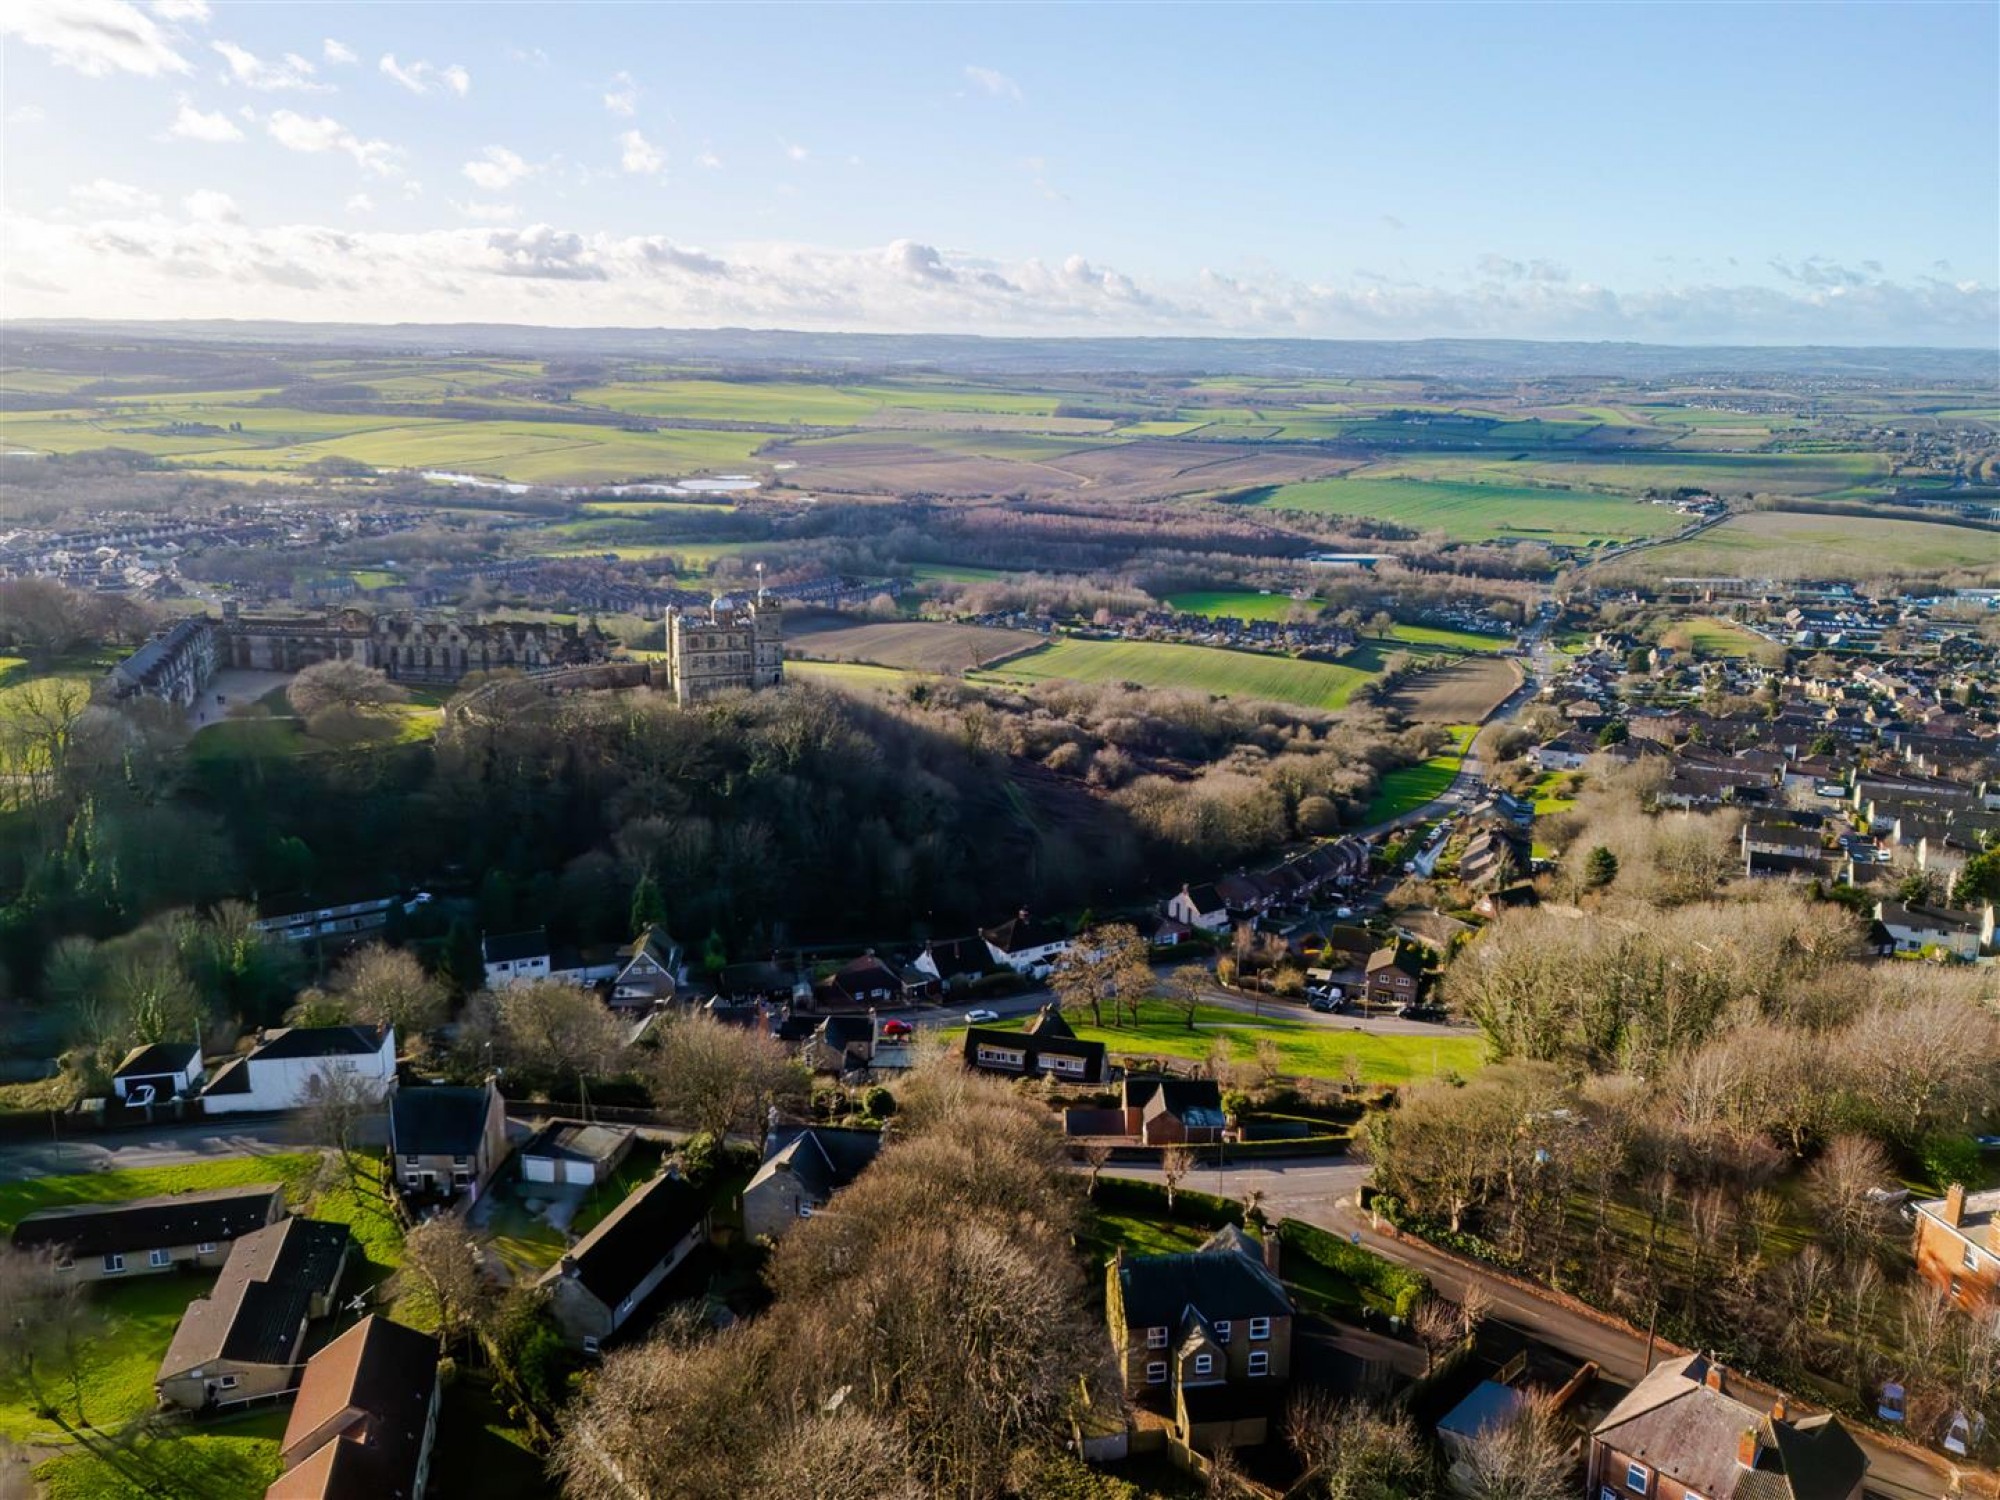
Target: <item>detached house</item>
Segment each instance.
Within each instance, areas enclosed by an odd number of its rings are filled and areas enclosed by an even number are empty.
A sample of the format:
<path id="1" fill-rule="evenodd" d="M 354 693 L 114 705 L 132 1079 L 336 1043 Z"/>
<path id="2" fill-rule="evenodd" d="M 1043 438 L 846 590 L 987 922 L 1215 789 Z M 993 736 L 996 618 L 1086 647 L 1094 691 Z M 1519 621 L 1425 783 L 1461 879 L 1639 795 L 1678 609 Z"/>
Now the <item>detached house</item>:
<path id="1" fill-rule="evenodd" d="M 795 1222 L 825 1207 L 835 1193 L 860 1176 L 881 1152 L 882 1132 L 871 1130 L 815 1127 L 775 1133 L 766 1159 L 740 1195 L 744 1232 L 753 1238 L 778 1238 Z"/>
<path id="2" fill-rule="evenodd" d="M 487 989 L 499 989 L 549 978 L 551 973 L 552 951 L 545 928 L 537 928 L 526 932 L 483 936 L 481 945 L 485 985 Z"/>
<path id="3" fill-rule="evenodd" d="M 613 981 L 608 1001 L 615 1010 L 649 1010 L 672 1000 L 676 991 L 676 974 L 681 962 L 680 946 L 656 927 L 649 926 L 621 951 L 621 965 Z"/>
<path id="4" fill-rule="evenodd" d="M 280 1028 L 266 1033 L 251 1052 L 224 1065 L 210 1081 L 202 1097 L 206 1114 L 286 1110 L 306 1106 L 323 1080 L 339 1072 L 354 1076 L 373 1100 L 383 1100 L 396 1085 L 396 1047 L 393 1027 L 345 1026 Z"/>
<path id="5" fill-rule="evenodd" d="M 1290 1370 L 1293 1305 L 1275 1271 L 1275 1241 L 1263 1244 L 1234 1225 L 1219 1231 L 1192 1253 L 1132 1257 L 1119 1250 L 1107 1269 L 1107 1315 L 1109 1330 L 1128 1399 L 1168 1417 L 1182 1441 L 1202 1451 L 1259 1445 L 1267 1439 L 1272 1419 L 1282 1406 Z"/>
<path id="6" fill-rule="evenodd" d="M 233 1241 L 276 1221 L 284 1211 L 283 1188 L 277 1183 L 267 1183 L 113 1202 L 44 1209 L 26 1215 L 16 1226 L 11 1240 L 16 1249 L 50 1248 L 56 1269 L 85 1281 L 163 1272 L 182 1266 L 206 1269 L 223 1265 Z"/>
<path id="7" fill-rule="evenodd" d="M 549 1294 L 550 1311 L 568 1340 L 592 1354 L 628 1322 L 639 1306 L 707 1236 L 707 1198 L 677 1175 L 662 1173 L 636 1189 L 539 1279 L 536 1285 Z"/>
<path id="8" fill-rule="evenodd" d="M 1886 901 L 1877 903 L 1875 916 L 1897 952 L 1921 952 L 1933 948 L 1966 960 L 1977 958 L 1983 949 L 1992 946 L 1995 936 L 1995 909 L 1990 902 L 1978 910 L 1958 911 Z"/>
<path id="9" fill-rule="evenodd" d="M 1165 915 L 1193 930 L 1214 933 L 1226 932 L 1231 924 L 1227 906 L 1215 885 L 1211 883 L 1192 886 L 1184 884 L 1179 893 L 1169 899 Z"/>
<path id="10" fill-rule="evenodd" d="M 1220 1142 L 1226 1123 L 1218 1082 L 1210 1079 L 1184 1079 L 1149 1075 L 1127 1076 L 1122 1085 L 1121 1109 L 1072 1109 L 1065 1113 L 1065 1133 L 1072 1136 L 1125 1136 L 1147 1146 Z"/>
<path id="11" fill-rule="evenodd" d="M 400 1090 L 391 1103 L 389 1148 L 397 1186 L 406 1199 L 452 1200 L 462 1196 L 475 1203 L 508 1152 L 504 1101 L 491 1081 L 481 1087 L 420 1087 Z"/>
<path id="12" fill-rule="evenodd" d="M 964 1059 L 969 1068 L 1011 1076 L 1039 1076 L 1045 1074 L 1067 1082 L 1098 1083 L 1105 1079 L 1106 1049 L 1102 1043 L 1079 1040 L 1058 1009 L 1047 1005 L 1020 1031 L 977 1026 L 967 1028 L 964 1045 Z"/>
<path id="13" fill-rule="evenodd" d="M 1586 1494 L 1596 1500 L 1852 1500 L 1861 1497 L 1868 1466 L 1864 1452 L 1837 1419 L 1828 1414 L 1791 1421 L 1782 1401 L 1768 1411 L 1729 1394 L 1724 1369 L 1698 1354 L 1655 1366 L 1605 1417 L 1591 1434 Z"/>
<path id="14" fill-rule="evenodd" d="M 1071 936 L 1059 921 L 1047 918 L 1032 918 L 1024 907 L 1011 918 L 993 927 L 981 929 L 979 934 L 994 962 L 1024 975 L 1045 972 L 1055 959 L 1070 947 Z"/>
<path id="15" fill-rule="evenodd" d="M 1365 971 L 1365 993 L 1368 1004 L 1399 1007 L 1415 1003 L 1422 974 L 1422 960 L 1416 953 L 1399 942 L 1376 950 L 1368 959 Z"/>
<path id="16" fill-rule="evenodd" d="M 437 1342 L 433 1337 L 372 1314 L 324 1347 L 308 1361 L 280 1446 L 285 1472 L 266 1490 L 266 1500 L 419 1500 L 428 1482 L 440 1400 Z"/>
<path id="17" fill-rule="evenodd" d="M 1962 1185 L 1953 1184 L 1944 1198 L 1917 1203 L 1914 1250 L 1919 1274 L 1963 1309 L 2000 1311 L 2000 1188 L 1968 1194 Z"/>
<path id="18" fill-rule="evenodd" d="M 974 984 L 996 972 L 996 961 L 989 946 L 982 937 L 929 942 L 913 963 L 912 968 L 932 977 L 943 991 L 950 992 Z"/>

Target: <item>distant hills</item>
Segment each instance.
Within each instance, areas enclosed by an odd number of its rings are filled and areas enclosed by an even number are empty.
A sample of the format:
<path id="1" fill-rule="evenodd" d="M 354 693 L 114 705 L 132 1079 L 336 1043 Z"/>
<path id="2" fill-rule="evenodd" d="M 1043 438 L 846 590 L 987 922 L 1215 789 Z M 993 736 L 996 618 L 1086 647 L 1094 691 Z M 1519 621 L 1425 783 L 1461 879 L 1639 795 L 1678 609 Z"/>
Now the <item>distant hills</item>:
<path id="1" fill-rule="evenodd" d="M 473 355 L 568 359 L 652 359 L 733 366 L 777 366 L 1015 376 L 1125 372 L 1151 376 L 1243 375 L 1267 378 L 1308 377 L 1506 379 L 1616 378 L 1650 380 L 1717 375 L 1876 380 L 1897 384 L 1928 380 L 2000 382 L 2000 355 L 1989 349 L 1709 346 L 1468 339 L 1397 341 L 1161 337 L 1071 338 L 805 332 L 755 329 L 571 328 L 499 324 L 334 324 L 217 320 L 144 321 L 14 320 L 0 326 L 6 337 L 177 342 L 418 356 Z"/>

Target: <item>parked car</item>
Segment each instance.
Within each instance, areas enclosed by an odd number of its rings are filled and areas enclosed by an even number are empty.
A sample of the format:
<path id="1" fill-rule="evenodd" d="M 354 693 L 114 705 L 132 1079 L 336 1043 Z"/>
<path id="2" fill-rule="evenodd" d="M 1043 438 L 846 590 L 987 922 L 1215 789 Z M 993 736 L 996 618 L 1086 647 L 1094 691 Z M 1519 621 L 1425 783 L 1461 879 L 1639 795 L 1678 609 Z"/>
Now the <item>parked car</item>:
<path id="1" fill-rule="evenodd" d="M 1335 917 L 1339 920 L 1352 919 L 1355 915 L 1355 908 L 1343 904 L 1335 909 Z"/>
<path id="2" fill-rule="evenodd" d="M 1414 1004 L 1403 1007 L 1398 1013 L 1400 1018 L 1428 1022 L 1441 1022 L 1447 1019 L 1448 1014 L 1443 1006 L 1432 1004 Z"/>
<path id="3" fill-rule="evenodd" d="M 1344 1009 L 1345 1002 L 1334 997 L 1323 995 L 1309 997 L 1308 1004 L 1311 1010 L 1322 1013 L 1338 1013 Z"/>
<path id="4" fill-rule="evenodd" d="M 883 1037 L 900 1038 L 907 1037 L 913 1034 L 914 1029 L 911 1023 L 904 1020 L 892 1018 L 882 1023 L 880 1030 Z"/>
<path id="5" fill-rule="evenodd" d="M 997 1012 L 990 1009 L 979 1008 L 971 1010 L 965 1013 L 965 1020 L 967 1024 L 985 1024 L 998 1022 L 1001 1018 Z"/>

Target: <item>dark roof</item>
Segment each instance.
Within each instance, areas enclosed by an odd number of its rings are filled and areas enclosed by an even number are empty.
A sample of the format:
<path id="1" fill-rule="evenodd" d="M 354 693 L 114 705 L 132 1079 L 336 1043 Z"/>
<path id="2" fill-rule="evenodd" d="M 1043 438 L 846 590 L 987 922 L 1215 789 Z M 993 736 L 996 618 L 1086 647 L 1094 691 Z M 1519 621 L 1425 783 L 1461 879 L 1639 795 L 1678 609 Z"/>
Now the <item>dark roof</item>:
<path id="1" fill-rule="evenodd" d="M 472 1156 L 479 1152 L 493 1098 L 490 1084 L 477 1087 L 420 1087 L 397 1090 L 391 1101 L 391 1141 L 396 1154 Z"/>
<path id="2" fill-rule="evenodd" d="M 528 931 L 484 937 L 482 941 L 482 960 L 489 963 L 510 962 L 545 956 L 551 952 L 545 928 L 536 928 Z"/>
<path id="3" fill-rule="evenodd" d="M 1147 1075 L 1128 1075 L 1124 1082 L 1123 1102 L 1126 1108 L 1146 1109 L 1156 1096 L 1166 1111 L 1179 1119 L 1188 1120 L 1192 1115 L 1199 1124 L 1203 1114 L 1214 1114 L 1217 1125 L 1222 1122 L 1223 1114 L 1219 1082 L 1211 1079 L 1184 1079 Z"/>
<path id="4" fill-rule="evenodd" d="M 772 962 L 745 962 L 726 966 L 717 980 L 718 993 L 728 995 L 751 995 L 789 992 L 793 986 L 793 975 Z"/>
<path id="5" fill-rule="evenodd" d="M 1420 977 L 1422 973 L 1422 960 L 1399 943 L 1378 949 L 1369 957 L 1365 971 L 1371 975 L 1392 968 L 1412 977 Z"/>
<path id="6" fill-rule="evenodd" d="M 1034 1069 L 1040 1056 L 1047 1055 L 1079 1058 L 1086 1064 L 1086 1079 L 1094 1081 L 1102 1078 L 1106 1048 L 1103 1043 L 1078 1039 L 1071 1033 L 1066 1035 L 1035 1032 L 1032 1028 L 1019 1030 L 977 1026 L 968 1028 L 965 1034 L 963 1056 L 969 1065 L 978 1066 L 977 1049 L 982 1045 L 1022 1048 L 1025 1052 L 1024 1067 Z"/>
<path id="7" fill-rule="evenodd" d="M 268 1224 L 282 1208 L 283 1187 L 276 1182 L 240 1187 L 46 1209 L 26 1215 L 16 1226 L 12 1238 L 15 1246 L 62 1245 L 78 1256 L 234 1240 Z"/>
<path id="8" fill-rule="evenodd" d="M 662 1173 L 636 1189 L 542 1277 L 551 1283 L 573 1268 L 577 1279 L 606 1307 L 616 1307 L 689 1231 L 699 1224 L 706 1212 L 706 1198 L 682 1178 Z"/>
<path id="9" fill-rule="evenodd" d="M 1058 1009 L 1052 1006 L 1045 1006 L 1022 1028 L 1025 1033 L 1037 1037 L 1040 1041 L 1061 1040 L 1076 1041 L 1076 1034 Z"/>
<path id="10" fill-rule="evenodd" d="M 289 1363 L 296 1355 L 299 1336 L 314 1297 L 329 1295 L 336 1286 L 350 1238 L 347 1225 L 294 1217 L 239 1238 L 209 1294 L 189 1303 L 160 1367 L 160 1379 L 179 1375 L 219 1359 L 272 1365 Z"/>
<path id="11" fill-rule="evenodd" d="M 949 979 L 965 976 L 982 976 L 993 968 L 992 956 L 984 941 L 978 938 L 963 938 L 954 940 L 934 941 L 927 945 L 927 949 L 942 978 Z"/>
<path id="12" fill-rule="evenodd" d="M 748 1187 L 754 1187 L 779 1170 L 789 1170 L 811 1196 L 823 1201 L 851 1182 L 871 1165 L 881 1149 L 882 1137 L 878 1130 L 813 1127 L 783 1133 L 773 1137 L 773 1147 Z"/>
<path id="13" fill-rule="evenodd" d="M 552 1121 L 541 1129 L 521 1150 L 520 1155 L 574 1161 L 606 1162 L 622 1150 L 634 1133 L 630 1128 L 562 1121 Z"/>
<path id="14" fill-rule="evenodd" d="M 248 1056 L 258 1060 L 307 1059 L 318 1057 L 372 1055 L 382 1048 L 385 1028 L 365 1025 L 338 1025 L 321 1027 L 287 1027 L 270 1031 Z"/>
<path id="15" fill-rule="evenodd" d="M 116 1070 L 115 1077 L 134 1077 L 182 1072 L 199 1059 L 199 1049 L 195 1043 L 164 1043 L 132 1048 Z"/>
<path id="16" fill-rule="evenodd" d="M 1216 1235 L 1195 1252 L 1125 1258 L 1117 1270 L 1127 1326 L 1178 1328 L 1190 1309 L 1211 1323 L 1219 1319 L 1234 1321 L 1254 1317 L 1290 1317 L 1294 1308 L 1276 1277 L 1263 1265 L 1255 1240 L 1240 1231 Z"/>
<path id="17" fill-rule="evenodd" d="M 1003 952 L 1015 953 L 1068 941 L 1069 932 L 1057 919 L 1031 917 L 1025 910 L 1003 922 L 981 930 L 981 937 Z"/>
<path id="18" fill-rule="evenodd" d="M 1213 882 L 1189 886 L 1185 892 L 1189 901 L 1198 914 L 1206 914 L 1224 909 L 1224 903 Z"/>
<path id="19" fill-rule="evenodd" d="M 415 1493 L 415 1478 L 437 1381 L 438 1350 L 434 1337 L 371 1315 L 321 1350 L 308 1362 L 286 1429 L 282 1450 L 293 1451 L 319 1433 L 323 1440 L 302 1454 L 294 1451 L 294 1466 L 268 1489 L 267 1500 L 407 1500 Z"/>
<path id="20" fill-rule="evenodd" d="M 874 1041 L 875 1022 L 866 1015 L 829 1016 L 821 1023 L 817 1033 L 828 1047 L 836 1051 L 845 1051 L 857 1048 L 868 1049 Z"/>

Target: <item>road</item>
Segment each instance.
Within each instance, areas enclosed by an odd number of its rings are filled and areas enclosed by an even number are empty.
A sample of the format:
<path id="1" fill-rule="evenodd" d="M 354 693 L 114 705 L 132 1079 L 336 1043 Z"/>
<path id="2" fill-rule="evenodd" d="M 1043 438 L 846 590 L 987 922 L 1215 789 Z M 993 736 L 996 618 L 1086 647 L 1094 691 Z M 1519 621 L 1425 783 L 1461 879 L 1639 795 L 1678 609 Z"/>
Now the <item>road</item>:
<path id="1" fill-rule="evenodd" d="M 206 1120 L 106 1135 L 84 1134 L 0 1145 L 0 1181 L 146 1167 L 167 1167 L 201 1161 L 294 1152 L 312 1146 L 308 1125 L 300 1118 L 279 1118 L 246 1123 L 231 1130 L 224 1121 Z M 362 1123 L 359 1145 L 386 1144 L 386 1119 L 380 1118 Z"/>

